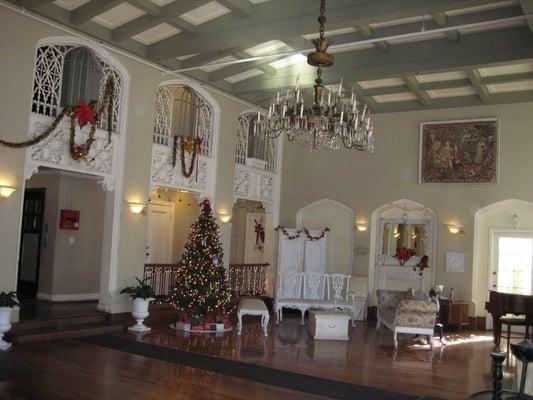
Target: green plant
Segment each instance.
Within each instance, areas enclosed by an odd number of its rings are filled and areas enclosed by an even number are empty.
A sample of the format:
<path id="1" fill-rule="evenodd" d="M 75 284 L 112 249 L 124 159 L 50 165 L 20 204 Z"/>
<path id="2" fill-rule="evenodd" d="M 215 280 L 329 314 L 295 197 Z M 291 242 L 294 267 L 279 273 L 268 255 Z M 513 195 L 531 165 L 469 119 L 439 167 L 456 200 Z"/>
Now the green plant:
<path id="1" fill-rule="evenodd" d="M 142 280 L 137 277 L 135 277 L 138 283 L 138 284 L 134 286 L 130 286 L 125 288 L 120 291 L 121 294 L 126 293 L 124 294 L 129 294 L 131 299 L 141 298 L 145 300 L 155 297 L 154 296 L 153 288 L 146 283 L 150 278 L 146 278 Z"/>
<path id="2" fill-rule="evenodd" d="M 20 305 L 19 304 L 19 303 L 16 292 L 12 291 L 13 292 L 1 292 L 0 295 L 0 307 L 8 307 L 13 308 Z"/>

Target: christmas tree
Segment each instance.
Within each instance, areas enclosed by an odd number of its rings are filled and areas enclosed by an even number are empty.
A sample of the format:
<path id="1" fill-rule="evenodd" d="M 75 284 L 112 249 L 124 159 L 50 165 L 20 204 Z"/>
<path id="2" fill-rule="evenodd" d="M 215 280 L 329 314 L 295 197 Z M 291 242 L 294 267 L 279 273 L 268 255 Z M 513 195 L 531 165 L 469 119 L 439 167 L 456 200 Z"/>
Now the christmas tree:
<path id="1" fill-rule="evenodd" d="M 220 316 L 228 312 L 231 293 L 228 275 L 223 264 L 223 251 L 220 239 L 220 230 L 214 218 L 209 200 L 204 200 L 201 204 L 201 212 L 197 221 L 191 225 L 191 229 L 179 267 L 174 288 L 171 295 L 171 302 L 178 310 L 183 311 L 195 320 L 203 320 L 209 314 Z"/>

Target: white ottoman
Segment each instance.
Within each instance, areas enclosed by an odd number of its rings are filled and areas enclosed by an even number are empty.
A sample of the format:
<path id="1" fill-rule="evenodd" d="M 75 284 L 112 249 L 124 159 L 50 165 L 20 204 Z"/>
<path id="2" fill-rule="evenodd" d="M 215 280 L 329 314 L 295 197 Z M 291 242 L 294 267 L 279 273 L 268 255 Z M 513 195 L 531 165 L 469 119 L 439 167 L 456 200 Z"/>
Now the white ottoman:
<path id="1" fill-rule="evenodd" d="M 240 301 L 237 317 L 238 315 L 238 335 L 241 335 L 242 327 L 242 316 L 247 315 L 261 316 L 261 326 L 263 330 L 265 336 L 268 336 L 268 331 L 267 329 L 270 317 L 269 312 L 265 304 L 262 300 L 253 298 L 245 298 Z"/>
<path id="2" fill-rule="evenodd" d="M 349 330 L 349 322 L 352 314 L 346 312 L 324 311 L 311 310 L 310 312 L 308 328 L 311 335 L 314 339 L 329 340 L 349 340 L 348 332 Z"/>

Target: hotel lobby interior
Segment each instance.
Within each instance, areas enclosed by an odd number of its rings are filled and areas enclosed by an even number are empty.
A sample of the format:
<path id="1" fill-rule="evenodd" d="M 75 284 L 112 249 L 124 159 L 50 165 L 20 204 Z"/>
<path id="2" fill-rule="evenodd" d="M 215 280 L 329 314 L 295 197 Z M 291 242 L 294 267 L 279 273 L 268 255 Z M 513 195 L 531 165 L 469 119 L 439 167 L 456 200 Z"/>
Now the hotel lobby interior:
<path id="1" fill-rule="evenodd" d="M 533 399 L 533 193 L 533 111 L 533 0 L 0 0 L 0 87 L 0 400 L 124 399 Z"/>

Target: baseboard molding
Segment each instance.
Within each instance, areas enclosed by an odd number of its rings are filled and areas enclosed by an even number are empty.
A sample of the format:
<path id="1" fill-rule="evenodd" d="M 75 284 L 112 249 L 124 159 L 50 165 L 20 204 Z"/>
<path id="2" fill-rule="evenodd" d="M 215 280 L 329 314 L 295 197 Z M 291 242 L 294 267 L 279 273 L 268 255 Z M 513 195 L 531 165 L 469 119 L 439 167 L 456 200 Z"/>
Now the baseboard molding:
<path id="1" fill-rule="evenodd" d="M 469 329 L 474 330 L 486 331 L 486 317 L 484 316 L 478 316 L 476 317 L 469 317 Z"/>
<path id="2" fill-rule="evenodd" d="M 100 296 L 99 293 L 77 294 L 69 294 L 53 295 L 46 293 L 37 293 L 37 299 L 49 301 L 54 302 L 60 302 L 83 301 L 91 301 L 98 300 Z"/>

